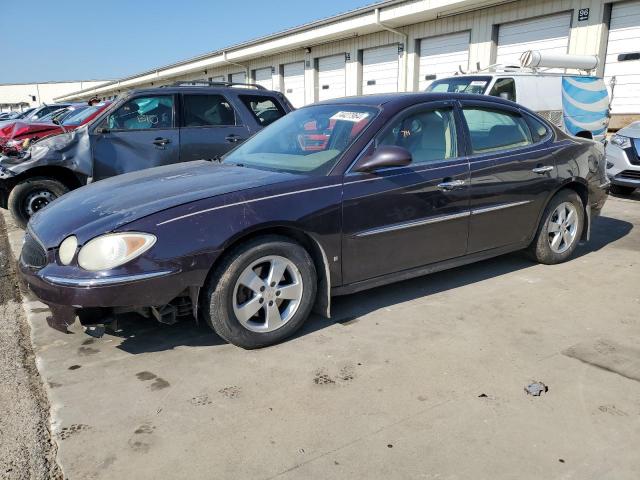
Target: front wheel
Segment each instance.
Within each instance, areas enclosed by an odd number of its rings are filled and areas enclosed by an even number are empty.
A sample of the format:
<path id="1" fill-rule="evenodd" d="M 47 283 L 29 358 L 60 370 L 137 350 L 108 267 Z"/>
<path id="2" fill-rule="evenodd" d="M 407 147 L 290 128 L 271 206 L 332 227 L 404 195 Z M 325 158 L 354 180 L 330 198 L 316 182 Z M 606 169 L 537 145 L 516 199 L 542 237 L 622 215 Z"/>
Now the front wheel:
<path id="1" fill-rule="evenodd" d="M 8 198 L 8 208 L 18 226 L 25 229 L 30 217 L 54 200 L 68 192 L 69 190 L 65 185 L 58 181 L 53 179 L 42 177 L 35 177 L 23 181 L 17 184 L 11 191 Z"/>
<path id="2" fill-rule="evenodd" d="M 533 241 L 529 249 L 530 255 L 537 261 L 544 264 L 556 264 L 561 263 L 569 259 L 577 247 L 584 228 L 584 207 L 581 199 L 576 192 L 569 190 L 561 190 L 551 200 L 546 208 Z"/>
<path id="3" fill-rule="evenodd" d="M 316 271 L 312 259 L 302 246 L 284 237 L 266 236 L 248 242 L 230 252 L 213 273 L 203 292 L 201 311 L 205 321 L 224 339 L 239 347 L 250 349 L 272 345 L 290 336 L 300 328 L 309 315 L 315 300 L 317 285 Z"/>

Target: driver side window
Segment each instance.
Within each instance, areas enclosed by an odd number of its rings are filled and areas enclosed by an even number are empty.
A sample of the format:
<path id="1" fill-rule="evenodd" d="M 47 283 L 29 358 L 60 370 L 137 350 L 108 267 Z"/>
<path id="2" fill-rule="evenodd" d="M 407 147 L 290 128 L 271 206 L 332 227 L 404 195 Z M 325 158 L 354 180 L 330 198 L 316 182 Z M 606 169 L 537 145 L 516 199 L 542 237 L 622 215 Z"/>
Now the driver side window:
<path id="1" fill-rule="evenodd" d="M 160 95 L 156 96 L 139 97 L 129 100 L 107 118 L 107 128 L 111 130 L 131 130 L 154 129 L 165 129 L 174 127 L 174 101 L 172 95 Z"/>
<path id="2" fill-rule="evenodd" d="M 448 108 L 432 109 L 413 112 L 394 123 L 393 127 L 384 134 L 378 141 L 378 145 L 393 145 L 403 147 L 412 152 L 412 164 L 419 164 L 432 163 L 457 157 L 457 141 L 453 109 Z"/>

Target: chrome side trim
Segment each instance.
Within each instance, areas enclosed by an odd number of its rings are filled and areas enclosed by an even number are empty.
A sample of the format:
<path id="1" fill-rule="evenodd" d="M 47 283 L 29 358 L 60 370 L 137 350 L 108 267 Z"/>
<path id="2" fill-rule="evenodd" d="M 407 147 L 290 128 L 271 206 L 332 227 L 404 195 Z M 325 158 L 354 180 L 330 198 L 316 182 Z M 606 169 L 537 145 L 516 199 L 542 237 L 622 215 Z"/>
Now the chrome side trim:
<path id="1" fill-rule="evenodd" d="M 43 280 L 54 285 L 77 287 L 89 287 L 110 285 L 135 282 L 168 275 L 176 272 L 169 270 L 161 271 L 141 274 L 118 276 L 101 278 L 81 279 L 73 279 L 51 275 L 42 275 Z"/>
<path id="2" fill-rule="evenodd" d="M 225 208 L 239 205 L 252 203 L 264 200 L 282 197 L 302 193 L 330 188 L 341 187 L 342 183 L 337 184 L 301 190 L 293 192 L 288 192 L 254 199 L 241 201 L 197 211 L 158 223 L 157 226 L 161 226 L 170 223 L 197 215 Z"/>
<path id="3" fill-rule="evenodd" d="M 483 208 L 447 215 L 431 217 L 420 220 L 396 224 L 378 228 L 367 230 L 354 234 L 354 237 L 360 238 L 378 234 L 426 225 L 471 216 L 504 209 L 514 207 L 531 203 L 531 200 L 501 204 Z"/>
<path id="4" fill-rule="evenodd" d="M 421 220 L 403 223 L 368 230 L 357 233 L 353 236 L 358 237 L 365 237 L 378 234 L 426 225 L 460 218 L 468 217 L 472 213 L 469 211 L 459 213 L 434 217 L 431 217 Z"/>
<path id="5" fill-rule="evenodd" d="M 500 204 L 489 207 L 471 210 L 471 214 L 474 215 L 481 214 L 490 212 L 504 209 L 524 205 L 532 202 L 528 200 L 524 201 L 509 203 Z"/>

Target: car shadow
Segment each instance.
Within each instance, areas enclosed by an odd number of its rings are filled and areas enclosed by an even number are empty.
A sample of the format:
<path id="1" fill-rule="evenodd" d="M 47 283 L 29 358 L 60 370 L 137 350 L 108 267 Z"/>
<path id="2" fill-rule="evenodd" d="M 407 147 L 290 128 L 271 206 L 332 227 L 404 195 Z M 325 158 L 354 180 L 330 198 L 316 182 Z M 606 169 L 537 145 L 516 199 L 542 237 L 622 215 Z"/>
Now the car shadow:
<path id="1" fill-rule="evenodd" d="M 632 194 L 628 195 L 618 194 L 610 192 L 609 195 L 614 198 L 625 200 L 631 200 L 640 201 L 640 188 L 635 190 Z"/>
<path id="2" fill-rule="evenodd" d="M 315 313 L 292 338 L 299 338 L 337 324 L 348 324 L 371 312 L 387 307 L 476 283 L 498 276 L 529 268 L 537 264 L 518 252 L 487 260 L 361 292 L 355 294 L 336 297 L 332 300 L 332 319 L 327 319 Z M 162 325 L 153 320 L 134 314 L 118 317 L 118 331 L 106 334 L 124 339 L 117 348 L 132 354 L 165 351 L 180 346 L 196 347 L 221 345 L 227 343 L 215 334 L 206 324 L 197 324 L 191 317 L 173 325 Z M 599 250 L 629 234 L 633 227 L 631 223 L 609 217 L 597 217 L 594 222 L 590 241 L 579 245 L 573 260 Z"/>
<path id="3" fill-rule="evenodd" d="M 159 324 L 155 319 L 133 313 L 117 316 L 117 330 L 110 329 L 104 334 L 123 339 L 117 348 L 131 354 L 136 354 L 156 352 L 171 350 L 179 346 L 196 347 L 212 346 L 226 344 L 226 341 L 221 338 L 206 325 L 197 322 L 191 317 L 185 318 L 172 325 Z"/>
<path id="4" fill-rule="evenodd" d="M 467 265 L 349 295 L 332 298 L 332 319 L 326 319 L 314 315 L 294 337 L 300 337 L 337 323 L 346 324 L 354 322 L 364 315 L 383 308 L 476 283 L 502 275 L 529 268 L 538 264 L 528 258 L 520 251 Z M 579 244 L 572 261 L 599 250 L 629 234 L 633 228 L 633 224 L 622 220 L 604 216 L 594 219 L 590 241 Z"/>

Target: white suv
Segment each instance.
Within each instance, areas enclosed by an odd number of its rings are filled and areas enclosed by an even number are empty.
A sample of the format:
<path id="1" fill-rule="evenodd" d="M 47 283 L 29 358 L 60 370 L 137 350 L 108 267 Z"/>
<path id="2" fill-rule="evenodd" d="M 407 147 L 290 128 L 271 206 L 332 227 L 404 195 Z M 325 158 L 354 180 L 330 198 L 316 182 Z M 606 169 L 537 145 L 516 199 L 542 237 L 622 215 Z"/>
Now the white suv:
<path id="1" fill-rule="evenodd" d="M 612 184 L 611 191 L 618 194 L 628 195 L 632 194 L 635 189 L 640 187 L 640 121 L 631 124 L 621 129 L 608 141 L 606 146 L 607 168 L 607 174 Z"/>

